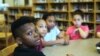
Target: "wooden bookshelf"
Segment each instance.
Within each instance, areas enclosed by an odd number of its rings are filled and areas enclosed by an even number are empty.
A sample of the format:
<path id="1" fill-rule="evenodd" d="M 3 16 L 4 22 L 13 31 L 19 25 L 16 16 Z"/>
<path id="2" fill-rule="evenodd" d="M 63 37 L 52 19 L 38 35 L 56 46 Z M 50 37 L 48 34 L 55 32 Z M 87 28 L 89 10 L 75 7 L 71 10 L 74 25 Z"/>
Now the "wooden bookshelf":
<path id="1" fill-rule="evenodd" d="M 42 17 L 44 13 L 49 12 L 55 13 L 54 14 L 54 15 L 56 19 L 56 21 L 60 29 L 66 30 L 67 27 L 71 25 L 72 21 L 73 10 L 74 11 L 78 9 L 81 9 L 84 13 L 83 24 L 88 25 L 90 30 L 91 35 L 95 37 L 96 29 L 96 25 L 99 24 L 100 24 L 99 21 L 100 23 L 100 8 L 99 4 L 100 6 L 100 1 L 98 0 L 32 0 L 32 6 L 25 6 L 21 7 L 23 6 L 19 6 L 9 7 L 8 10 L 8 20 L 10 23 L 17 19 L 19 17 L 23 15 L 32 16 L 34 16 L 36 18 L 40 18 Z M 12 20 L 11 22 L 9 21 Z"/>
<path id="2" fill-rule="evenodd" d="M 5 13 L 0 13 L 0 50 L 5 47 L 15 42 L 12 42 L 15 40 L 11 40 L 14 38 L 12 38 L 12 34 L 13 33 L 9 32 L 8 28 L 9 28 L 6 23 L 7 18 L 6 20 L 7 13 L 3 12 Z"/>

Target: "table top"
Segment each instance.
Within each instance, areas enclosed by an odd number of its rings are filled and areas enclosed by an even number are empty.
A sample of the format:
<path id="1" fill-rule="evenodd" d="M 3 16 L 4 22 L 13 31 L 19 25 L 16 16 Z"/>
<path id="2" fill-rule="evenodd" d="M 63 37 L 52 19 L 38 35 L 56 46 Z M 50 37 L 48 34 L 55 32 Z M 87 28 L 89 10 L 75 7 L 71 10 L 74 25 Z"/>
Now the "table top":
<path id="1" fill-rule="evenodd" d="M 91 38 L 89 39 L 85 39 L 75 40 L 71 40 L 69 41 L 69 45 L 64 46 L 60 45 L 50 46 L 52 47 L 46 47 L 43 49 L 43 53 L 47 56 L 66 56 L 66 54 L 73 54 L 73 56 L 100 56 L 100 53 L 99 55 L 96 49 L 96 45 L 95 47 L 96 43 L 98 43 L 100 40 L 99 38 Z"/>
<path id="2" fill-rule="evenodd" d="M 6 38 L 6 33 L 8 38 L 9 37 L 13 34 L 11 32 L 5 33 L 6 32 L 0 32 L 0 38 Z"/>

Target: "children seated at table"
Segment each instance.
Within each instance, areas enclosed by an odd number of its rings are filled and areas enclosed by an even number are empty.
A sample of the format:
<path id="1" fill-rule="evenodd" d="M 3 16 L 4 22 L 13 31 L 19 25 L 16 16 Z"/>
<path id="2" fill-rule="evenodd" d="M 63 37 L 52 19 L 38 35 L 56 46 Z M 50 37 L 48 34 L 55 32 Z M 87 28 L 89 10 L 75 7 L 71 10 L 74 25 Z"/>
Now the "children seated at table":
<path id="1" fill-rule="evenodd" d="M 87 38 L 87 37 L 89 33 L 89 29 L 87 25 L 82 25 L 83 12 L 80 10 L 76 10 L 73 15 L 72 20 L 73 26 L 68 27 L 66 31 L 67 36 L 72 40 L 75 40 L 83 38 Z"/>
<path id="2" fill-rule="evenodd" d="M 23 16 L 21 17 L 14 22 L 12 23 L 11 28 L 12 33 L 14 37 L 14 38 L 18 44 L 18 45 L 15 49 L 13 54 L 15 54 L 12 56 L 45 56 L 42 52 L 37 50 L 37 46 L 40 45 L 40 38 L 36 31 L 35 26 L 33 23 L 34 22 L 30 19 L 35 19 L 33 17 Z"/>
<path id="3" fill-rule="evenodd" d="M 63 38 L 65 38 L 64 33 L 65 32 L 61 32 L 58 28 L 55 22 L 55 18 L 53 14 L 51 13 L 47 13 L 43 15 L 42 19 L 44 19 L 47 25 L 48 33 L 44 36 L 44 40 L 47 44 L 45 45 L 49 45 L 62 44 L 67 43 L 67 41 Z M 59 38 L 59 39 L 58 40 L 58 38 Z"/>
<path id="4" fill-rule="evenodd" d="M 100 25 L 97 25 L 96 30 L 96 34 L 99 39 L 100 37 Z"/>

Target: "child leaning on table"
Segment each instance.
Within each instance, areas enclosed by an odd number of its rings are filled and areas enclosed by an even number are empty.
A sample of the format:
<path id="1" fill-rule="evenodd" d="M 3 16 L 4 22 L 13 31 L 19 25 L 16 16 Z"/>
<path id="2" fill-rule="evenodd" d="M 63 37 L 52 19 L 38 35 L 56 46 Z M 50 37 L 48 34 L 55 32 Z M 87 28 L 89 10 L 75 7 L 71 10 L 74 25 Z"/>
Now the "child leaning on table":
<path id="1" fill-rule="evenodd" d="M 89 33 L 89 29 L 87 25 L 83 26 L 85 25 L 82 25 L 83 12 L 80 10 L 76 10 L 73 15 L 72 18 L 72 20 L 73 26 L 68 27 L 66 31 L 66 35 L 72 40 L 75 40 L 83 38 L 87 38 L 87 37 Z"/>
<path id="2" fill-rule="evenodd" d="M 12 33 L 14 37 L 14 38 L 18 44 L 18 45 L 15 49 L 13 55 L 14 56 L 45 56 L 42 52 L 37 50 L 37 46 L 40 45 L 40 40 L 39 36 L 36 31 L 35 26 L 33 23 L 34 22 L 30 19 L 35 19 L 33 17 L 23 16 L 21 17 L 14 22 L 12 23 L 11 28 Z"/>
<path id="3" fill-rule="evenodd" d="M 56 21 L 54 16 L 53 13 L 45 13 L 42 18 L 46 23 L 48 32 L 47 33 L 44 37 L 44 41 L 45 45 L 50 45 L 61 44 L 65 44 L 66 43 L 67 45 L 68 41 L 63 38 L 65 38 L 64 33 L 65 32 L 61 32 L 58 28 L 55 21 Z"/>

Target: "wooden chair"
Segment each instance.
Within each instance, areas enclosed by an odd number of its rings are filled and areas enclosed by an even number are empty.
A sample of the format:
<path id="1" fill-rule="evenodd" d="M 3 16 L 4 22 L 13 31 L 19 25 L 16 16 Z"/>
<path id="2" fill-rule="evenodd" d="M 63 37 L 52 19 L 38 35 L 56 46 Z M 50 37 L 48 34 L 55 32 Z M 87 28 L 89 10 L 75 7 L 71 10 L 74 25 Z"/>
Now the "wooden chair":
<path id="1" fill-rule="evenodd" d="M 0 56 L 11 56 L 13 54 L 14 50 L 17 45 L 16 43 L 14 44 L 9 46 L 5 48 L 0 51 Z"/>

